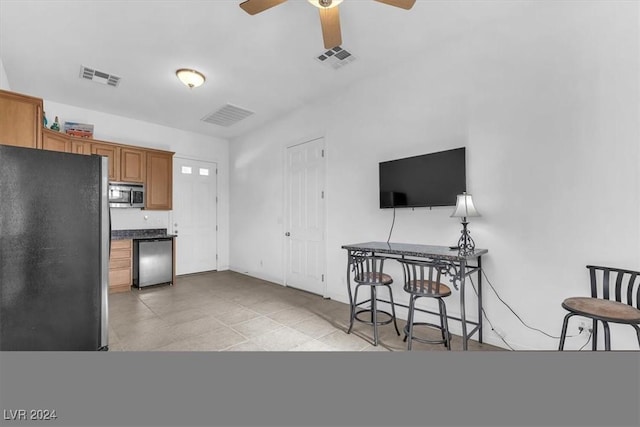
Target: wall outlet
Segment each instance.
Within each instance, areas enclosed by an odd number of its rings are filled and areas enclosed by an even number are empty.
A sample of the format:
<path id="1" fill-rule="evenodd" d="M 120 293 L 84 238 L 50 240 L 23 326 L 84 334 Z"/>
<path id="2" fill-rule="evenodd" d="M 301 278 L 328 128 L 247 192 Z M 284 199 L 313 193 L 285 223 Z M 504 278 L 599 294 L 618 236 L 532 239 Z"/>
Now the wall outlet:
<path id="1" fill-rule="evenodd" d="M 582 332 L 588 332 L 589 330 L 589 326 L 587 325 L 587 321 L 583 320 L 579 320 L 577 328 L 579 333 Z"/>

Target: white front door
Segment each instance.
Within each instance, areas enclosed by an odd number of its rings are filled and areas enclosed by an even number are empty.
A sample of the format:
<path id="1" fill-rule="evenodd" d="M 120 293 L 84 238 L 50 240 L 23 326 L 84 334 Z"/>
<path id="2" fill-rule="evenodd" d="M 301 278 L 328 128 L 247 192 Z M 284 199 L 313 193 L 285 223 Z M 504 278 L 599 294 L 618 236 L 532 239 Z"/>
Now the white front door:
<path id="1" fill-rule="evenodd" d="M 173 233 L 178 235 L 176 243 L 176 274 L 188 274 L 206 271 L 217 270 L 217 167 L 215 163 L 193 160 L 175 157 L 174 164 L 172 227 Z"/>
<path id="2" fill-rule="evenodd" d="M 323 296 L 325 292 L 324 278 L 325 270 L 325 198 L 324 189 L 325 181 L 324 138 L 314 140 L 287 148 L 286 157 L 286 219 L 287 229 L 285 235 L 287 240 L 286 251 L 287 260 L 286 285 L 305 290 Z"/>

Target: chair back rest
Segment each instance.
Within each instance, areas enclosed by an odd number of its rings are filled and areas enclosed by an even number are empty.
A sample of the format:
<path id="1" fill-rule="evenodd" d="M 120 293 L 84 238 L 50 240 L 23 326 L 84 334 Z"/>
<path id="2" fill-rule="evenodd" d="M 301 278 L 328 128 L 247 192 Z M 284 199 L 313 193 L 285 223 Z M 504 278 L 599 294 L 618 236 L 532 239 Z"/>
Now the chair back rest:
<path id="1" fill-rule="evenodd" d="M 354 274 L 354 280 L 358 282 L 381 283 L 385 257 L 377 256 L 370 254 L 361 253 L 351 254 L 351 263 Z"/>
<path id="2" fill-rule="evenodd" d="M 443 293 L 447 287 L 446 292 L 450 292 L 449 288 L 442 284 L 442 276 L 447 275 L 447 267 L 445 263 L 437 261 L 432 261 L 397 259 L 403 267 L 404 275 L 404 290 L 411 293 L 429 295 L 438 295 Z"/>
<path id="3" fill-rule="evenodd" d="M 592 298 L 598 298 L 621 302 L 640 309 L 640 272 L 616 268 L 589 265 L 586 267 L 590 270 L 591 292 Z"/>

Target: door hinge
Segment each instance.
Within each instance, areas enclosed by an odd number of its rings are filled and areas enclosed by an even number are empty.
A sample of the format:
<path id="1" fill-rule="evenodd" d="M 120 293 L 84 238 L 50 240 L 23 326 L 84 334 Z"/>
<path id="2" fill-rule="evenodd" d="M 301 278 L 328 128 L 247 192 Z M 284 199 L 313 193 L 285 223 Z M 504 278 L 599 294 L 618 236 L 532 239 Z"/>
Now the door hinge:
<path id="1" fill-rule="evenodd" d="M 324 157 L 325 156 L 325 152 L 323 148 L 321 151 L 321 157 Z"/>
<path id="2" fill-rule="evenodd" d="M 218 203 L 218 197 L 217 195 L 215 201 L 216 199 L 216 203 Z"/>
<path id="3" fill-rule="evenodd" d="M 216 254 L 216 260 L 218 260 L 218 254 Z"/>
<path id="4" fill-rule="evenodd" d="M 216 224 L 216 231 L 218 231 L 218 226 Z"/>
<path id="5" fill-rule="evenodd" d="M 324 282 L 324 274 L 323 275 L 322 273 L 321 278 L 322 276 L 321 281 Z"/>
<path id="6" fill-rule="evenodd" d="M 321 191 L 321 198 L 324 199 L 324 191 Z"/>

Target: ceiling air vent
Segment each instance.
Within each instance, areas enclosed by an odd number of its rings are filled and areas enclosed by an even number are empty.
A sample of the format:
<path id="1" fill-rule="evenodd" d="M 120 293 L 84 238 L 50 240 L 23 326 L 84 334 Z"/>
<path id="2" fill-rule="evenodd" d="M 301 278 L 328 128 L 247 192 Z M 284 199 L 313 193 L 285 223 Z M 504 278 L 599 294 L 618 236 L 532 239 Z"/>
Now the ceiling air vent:
<path id="1" fill-rule="evenodd" d="M 335 69 L 341 68 L 342 66 L 346 65 L 354 60 L 355 58 L 351 53 L 344 49 L 339 46 L 338 46 L 326 51 L 316 57 L 316 60 L 329 66 Z"/>
<path id="2" fill-rule="evenodd" d="M 202 121 L 213 124 L 225 127 L 229 127 L 238 122 L 255 113 L 254 112 L 229 104 L 227 104 L 215 112 L 203 118 Z"/>
<path id="3" fill-rule="evenodd" d="M 80 77 L 89 80 L 106 85 L 117 87 L 119 83 L 121 78 L 117 76 L 93 69 L 85 66 L 81 66 Z"/>

